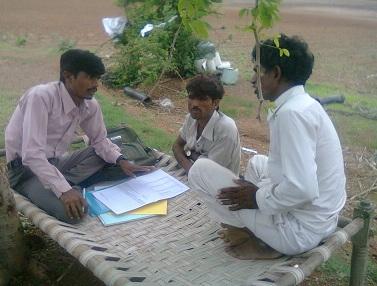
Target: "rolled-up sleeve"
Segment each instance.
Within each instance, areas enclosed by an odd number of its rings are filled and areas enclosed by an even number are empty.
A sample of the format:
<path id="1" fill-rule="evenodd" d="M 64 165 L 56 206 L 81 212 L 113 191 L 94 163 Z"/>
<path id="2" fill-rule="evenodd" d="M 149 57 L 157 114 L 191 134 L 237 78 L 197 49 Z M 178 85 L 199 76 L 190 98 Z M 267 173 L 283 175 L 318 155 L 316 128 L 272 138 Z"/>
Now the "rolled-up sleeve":
<path id="1" fill-rule="evenodd" d="M 316 134 L 315 125 L 310 122 L 310 117 L 298 112 L 291 111 L 285 112 L 278 115 L 279 116 L 274 136 L 278 136 L 282 167 L 282 181 L 272 186 L 264 186 L 259 189 L 256 196 L 258 205 L 261 211 L 267 214 L 277 214 L 292 209 L 296 209 L 308 202 L 312 201 L 319 196 L 317 177 L 317 167 L 315 159 L 316 145 Z"/>
<path id="2" fill-rule="evenodd" d="M 107 137 L 107 131 L 104 122 L 102 113 L 98 102 L 92 99 L 89 115 L 84 118 L 80 123 L 81 127 L 88 137 L 89 139 L 89 143 L 94 149 L 97 155 L 107 162 L 112 164 L 116 163 L 116 159 L 121 155 L 120 149 L 117 145 L 112 143 Z"/>
<path id="3" fill-rule="evenodd" d="M 33 96 L 29 96 L 27 104 L 25 104 L 23 109 L 24 117 L 23 123 L 22 158 L 23 165 L 29 167 L 32 172 L 37 176 L 45 188 L 50 189 L 59 197 L 65 192 L 71 189 L 71 186 L 57 168 L 49 163 L 46 156 L 47 133 L 48 117 L 48 103 L 42 95 L 37 93 Z"/>

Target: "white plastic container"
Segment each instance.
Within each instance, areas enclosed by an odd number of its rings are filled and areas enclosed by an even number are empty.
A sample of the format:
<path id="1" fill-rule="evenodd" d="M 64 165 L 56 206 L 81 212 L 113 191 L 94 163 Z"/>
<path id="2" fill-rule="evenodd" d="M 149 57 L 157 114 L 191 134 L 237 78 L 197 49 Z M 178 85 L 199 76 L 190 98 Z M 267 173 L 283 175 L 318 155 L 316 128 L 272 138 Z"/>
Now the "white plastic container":
<path id="1" fill-rule="evenodd" d="M 200 73 L 204 72 L 206 69 L 206 59 L 199 59 L 195 60 L 194 64 L 197 72 Z"/>
<path id="2" fill-rule="evenodd" d="M 214 59 L 216 67 L 217 69 L 220 65 L 221 67 L 222 62 L 218 51 L 217 53 L 216 51 Z"/>
<path id="3" fill-rule="evenodd" d="M 207 59 L 206 66 L 206 71 L 210 73 L 214 73 L 216 72 L 216 68 L 215 59 L 213 58 L 211 59 Z"/>
<path id="4" fill-rule="evenodd" d="M 238 81 L 239 73 L 238 69 L 228 68 L 224 68 L 221 77 L 221 81 L 226 85 L 232 85 L 236 83 Z"/>

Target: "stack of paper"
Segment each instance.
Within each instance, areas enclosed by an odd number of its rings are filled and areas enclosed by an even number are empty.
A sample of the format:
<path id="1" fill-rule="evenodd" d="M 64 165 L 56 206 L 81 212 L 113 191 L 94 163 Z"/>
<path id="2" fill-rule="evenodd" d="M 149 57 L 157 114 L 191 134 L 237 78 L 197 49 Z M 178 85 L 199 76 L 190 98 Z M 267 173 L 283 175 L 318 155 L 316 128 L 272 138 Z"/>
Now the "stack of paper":
<path id="1" fill-rule="evenodd" d="M 158 170 L 153 172 L 127 181 L 114 186 L 106 187 L 86 194 L 86 199 L 89 206 L 89 214 L 92 216 L 98 216 L 104 225 L 111 225 L 126 222 L 158 215 L 167 215 L 167 199 L 178 195 L 188 190 L 189 188 L 162 170 Z"/>
<path id="2" fill-rule="evenodd" d="M 167 200 L 163 200 L 158 202 L 150 204 L 138 209 L 123 214 L 117 215 L 110 211 L 103 213 L 98 216 L 101 221 L 105 225 L 110 225 L 127 222 L 140 219 L 147 218 L 159 215 L 167 215 Z"/>

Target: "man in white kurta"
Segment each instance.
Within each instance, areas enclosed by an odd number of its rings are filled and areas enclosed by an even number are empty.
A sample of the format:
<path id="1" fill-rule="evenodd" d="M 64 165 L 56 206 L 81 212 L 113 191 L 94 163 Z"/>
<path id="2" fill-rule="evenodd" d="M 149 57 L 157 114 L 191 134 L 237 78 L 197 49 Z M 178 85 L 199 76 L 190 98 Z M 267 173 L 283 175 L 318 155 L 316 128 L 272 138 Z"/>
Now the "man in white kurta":
<path id="1" fill-rule="evenodd" d="M 298 80 L 288 79 L 284 73 L 286 68 L 279 58 L 271 56 L 271 51 L 262 51 L 261 65 L 263 74 L 261 80 L 264 97 L 275 103 L 275 108 L 269 115 L 270 141 L 269 156 L 255 156 L 250 160 L 245 173 L 245 182 L 240 181 L 232 172 L 207 159 L 198 160 L 189 172 L 189 181 L 192 188 L 201 191 L 206 202 L 211 216 L 218 221 L 238 229 L 246 229 L 269 246 L 283 254 L 292 255 L 306 251 L 316 246 L 323 239 L 330 235 L 336 228 L 339 212 L 345 204 L 345 179 L 341 146 L 333 124 L 320 104 L 306 93 L 303 85 L 296 82 L 304 83 L 311 73 L 310 54 L 305 43 L 300 40 L 283 35 L 280 39 L 282 47 L 289 49 L 291 59 L 294 64 L 295 51 L 300 48 L 304 51 L 297 52 L 297 56 L 307 53 L 309 59 L 300 60 L 304 65 L 308 65 L 306 73 L 302 71 L 296 72 Z M 254 258 L 247 254 L 247 242 L 243 242 L 229 251 L 233 256 L 245 259 Z M 275 65 L 265 67 L 264 62 L 275 62 Z M 274 45 L 271 40 L 266 45 Z M 256 85 L 255 77 L 252 82 Z"/>

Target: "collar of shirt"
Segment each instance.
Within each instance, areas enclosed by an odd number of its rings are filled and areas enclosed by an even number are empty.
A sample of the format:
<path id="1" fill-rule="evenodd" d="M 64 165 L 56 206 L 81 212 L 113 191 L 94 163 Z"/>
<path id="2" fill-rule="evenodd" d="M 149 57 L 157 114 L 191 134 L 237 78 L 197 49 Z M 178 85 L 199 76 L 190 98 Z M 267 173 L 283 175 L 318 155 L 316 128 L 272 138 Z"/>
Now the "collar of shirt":
<path id="1" fill-rule="evenodd" d="M 303 85 L 297 85 L 299 86 L 295 86 L 287 90 L 283 93 L 276 99 L 274 103 L 275 105 L 275 109 L 271 110 L 268 111 L 267 121 L 268 120 L 272 119 L 270 118 L 275 118 L 277 113 L 282 106 L 287 102 L 294 97 L 299 94 L 305 93 L 305 91 Z"/>
<path id="2" fill-rule="evenodd" d="M 73 110 L 77 109 L 77 107 L 69 93 L 66 88 L 63 82 L 59 82 L 59 93 L 62 99 L 63 107 L 65 115 L 66 114 L 68 114 Z M 80 111 L 81 110 L 86 109 L 89 107 L 85 99 L 82 104 L 78 107 Z"/>
<path id="3" fill-rule="evenodd" d="M 201 137 L 203 137 L 207 139 L 207 140 L 214 141 L 214 135 L 213 137 L 215 124 L 217 122 L 220 116 L 218 112 L 215 110 L 209 121 L 207 123 L 202 133 Z"/>

